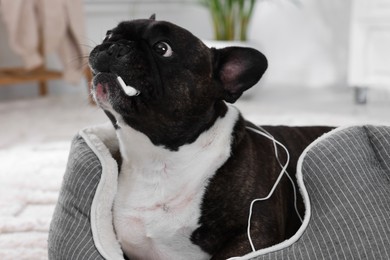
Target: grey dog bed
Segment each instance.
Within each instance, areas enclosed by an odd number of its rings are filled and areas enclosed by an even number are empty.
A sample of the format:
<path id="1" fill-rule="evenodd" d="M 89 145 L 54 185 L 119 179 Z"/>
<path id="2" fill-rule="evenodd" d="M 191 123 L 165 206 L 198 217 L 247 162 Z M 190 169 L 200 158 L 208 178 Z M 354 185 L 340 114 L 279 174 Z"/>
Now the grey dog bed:
<path id="1" fill-rule="evenodd" d="M 292 238 L 274 246 L 249 253 L 236 259 L 390 259 L 390 127 L 380 126 L 355 126 L 344 128 L 339 128 L 323 136 L 311 144 L 300 157 L 297 170 L 299 189 L 304 199 L 306 210 L 302 226 Z M 118 148 L 114 130 L 110 125 L 93 127 L 83 130 L 74 138 L 59 198 L 51 224 L 49 236 L 49 259 L 124 259 L 113 228 L 111 208 L 116 191 L 117 172 L 117 164 L 112 155 Z"/>

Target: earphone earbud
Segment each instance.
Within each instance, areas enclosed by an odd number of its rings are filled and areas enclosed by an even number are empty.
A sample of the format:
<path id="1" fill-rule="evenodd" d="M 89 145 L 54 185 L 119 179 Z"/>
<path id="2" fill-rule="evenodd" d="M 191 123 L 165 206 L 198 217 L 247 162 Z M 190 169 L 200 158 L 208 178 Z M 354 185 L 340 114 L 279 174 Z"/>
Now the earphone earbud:
<path id="1" fill-rule="evenodd" d="M 126 85 L 126 84 L 120 76 L 119 77 L 118 75 L 117 80 L 119 84 L 122 88 L 124 92 L 125 92 L 127 96 L 138 96 L 140 93 L 140 91 L 139 91 L 133 87 L 131 86 Z"/>

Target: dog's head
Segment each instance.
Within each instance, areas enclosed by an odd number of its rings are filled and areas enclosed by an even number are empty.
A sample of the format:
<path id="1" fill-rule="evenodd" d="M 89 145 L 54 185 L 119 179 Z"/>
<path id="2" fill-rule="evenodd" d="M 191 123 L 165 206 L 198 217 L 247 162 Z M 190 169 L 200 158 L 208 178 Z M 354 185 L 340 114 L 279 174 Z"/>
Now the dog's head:
<path id="1" fill-rule="evenodd" d="M 241 96 L 243 92 L 257 83 L 267 68 L 267 60 L 259 51 L 249 48 L 230 47 L 222 49 L 209 48 L 200 40 L 186 30 L 169 22 L 157 21 L 153 16 L 149 19 L 142 19 L 123 22 L 113 29 L 108 31 L 106 37 L 103 42 L 92 50 L 89 60 L 90 66 L 95 76 L 93 82 L 93 94 L 96 101 L 106 112 L 114 123 L 121 117 L 132 127 L 146 133 L 150 127 L 157 127 L 163 125 L 174 125 L 178 122 L 201 119 L 212 110 L 216 103 L 224 101 L 233 103 Z M 140 95 L 127 95 L 117 79 L 118 75 L 123 80 L 125 85 L 131 86 L 138 91 Z M 149 121 L 155 123 L 147 126 Z"/>

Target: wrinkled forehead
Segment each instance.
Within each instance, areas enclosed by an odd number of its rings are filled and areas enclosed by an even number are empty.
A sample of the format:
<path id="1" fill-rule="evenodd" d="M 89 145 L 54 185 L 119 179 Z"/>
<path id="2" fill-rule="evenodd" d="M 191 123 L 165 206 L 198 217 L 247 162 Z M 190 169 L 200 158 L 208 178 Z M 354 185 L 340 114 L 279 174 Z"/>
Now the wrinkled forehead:
<path id="1" fill-rule="evenodd" d="M 188 31 L 178 26 L 168 22 L 164 21 L 157 21 L 149 19 L 140 19 L 134 20 L 121 22 L 118 26 L 111 30 L 114 35 L 123 39 L 132 40 L 130 41 L 144 40 L 153 41 L 154 38 L 159 40 L 164 39 L 168 40 L 171 39 L 173 40 L 178 39 L 190 39 L 197 38 Z"/>

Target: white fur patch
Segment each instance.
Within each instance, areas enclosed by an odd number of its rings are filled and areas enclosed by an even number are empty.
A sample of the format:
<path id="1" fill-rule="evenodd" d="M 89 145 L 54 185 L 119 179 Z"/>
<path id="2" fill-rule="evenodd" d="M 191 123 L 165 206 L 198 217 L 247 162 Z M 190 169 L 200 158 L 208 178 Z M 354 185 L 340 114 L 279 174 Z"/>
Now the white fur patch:
<path id="1" fill-rule="evenodd" d="M 178 151 L 170 151 L 162 147 L 153 145 L 147 136 L 129 127 L 123 121 L 118 120 L 120 128 L 117 133 L 123 158 L 122 170 L 119 176 L 118 191 L 115 199 L 113 211 L 114 215 L 114 224 L 119 241 L 126 255 L 133 259 L 209 259 L 210 255 L 204 252 L 190 241 L 190 237 L 193 231 L 199 226 L 198 221 L 201 215 L 200 209 L 203 196 L 209 180 L 230 156 L 233 129 L 238 117 L 238 111 L 233 107 L 229 107 L 228 111 L 224 118 L 219 118 L 210 129 L 200 135 L 196 141 L 191 144 L 181 146 Z"/>

